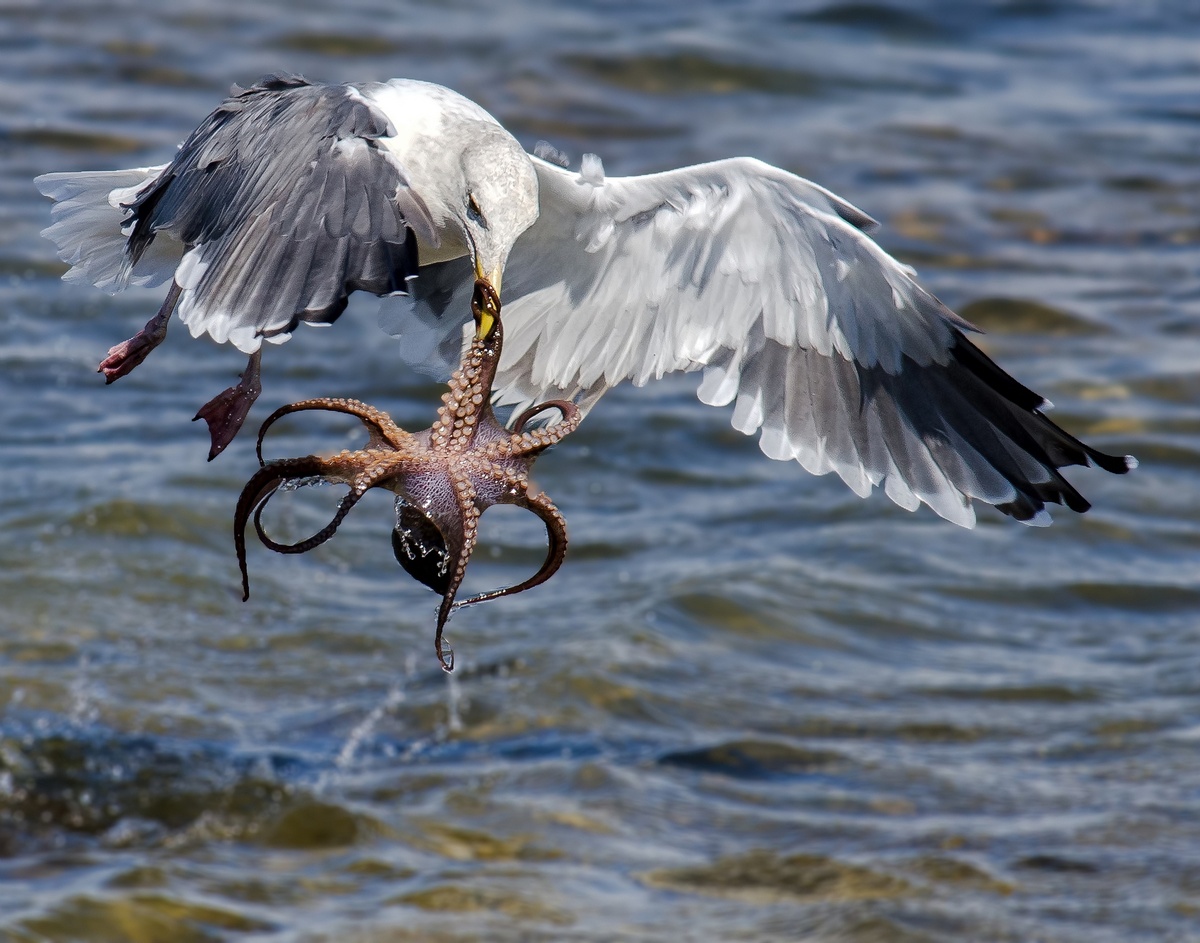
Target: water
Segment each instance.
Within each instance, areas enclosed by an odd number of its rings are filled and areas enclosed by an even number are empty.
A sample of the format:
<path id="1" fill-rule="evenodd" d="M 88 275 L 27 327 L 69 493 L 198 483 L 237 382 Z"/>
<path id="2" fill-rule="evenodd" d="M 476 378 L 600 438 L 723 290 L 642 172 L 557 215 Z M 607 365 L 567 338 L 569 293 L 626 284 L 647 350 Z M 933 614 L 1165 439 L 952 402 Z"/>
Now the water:
<path id="1" fill-rule="evenodd" d="M 10 2 L 0 9 L 0 599 L 0 936 L 17 941 L 408 940 L 1182 941 L 1200 939 L 1200 389 L 1198 37 L 1190 4 L 1081 2 L 542 4 L 305 4 Z M 1139 455 L 1135 475 L 1072 474 L 1096 508 L 1035 532 L 986 511 L 973 533 L 770 461 L 695 398 L 693 377 L 612 393 L 574 436 L 538 463 L 538 479 L 569 518 L 568 563 L 545 588 L 459 613 L 449 627 L 460 669 L 448 680 L 432 658 L 434 598 L 391 561 L 387 496 L 371 495 L 329 544 L 301 558 L 250 548 L 253 597 L 242 604 L 231 540 L 233 501 L 255 464 L 248 439 L 206 465 L 207 436 L 190 416 L 243 368 L 237 353 L 173 334 L 133 376 L 104 389 L 94 364 L 155 311 L 156 297 L 66 288 L 42 229 L 48 210 L 29 182 L 38 171 L 157 164 L 227 89 L 278 68 L 333 80 L 411 76 L 450 84 L 488 107 L 530 147 L 541 137 L 574 156 L 597 151 L 611 174 L 636 173 L 746 152 L 827 184 L 885 223 L 881 237 L 943 299 L 987 327 L 986 350 L 1057 405 L 1057 420 L 1105 450 Z M 328 331 L 305 331 L 266 362 L 257 422 L 278 404 L 315 395 L 351 395 L 387 408 L 410 429 L 429 425 L 439 388 L 400 369 L 367 306 Z M 510 582 L 537 568 L 543 549 L 537 522 L 497 513 L 471 573 L 477 588 Z M 279 455 L 350 444 L 350 424 L 281 426 Z M 283 526 L 318 525 L 322 509 L 299 504 Z"/>

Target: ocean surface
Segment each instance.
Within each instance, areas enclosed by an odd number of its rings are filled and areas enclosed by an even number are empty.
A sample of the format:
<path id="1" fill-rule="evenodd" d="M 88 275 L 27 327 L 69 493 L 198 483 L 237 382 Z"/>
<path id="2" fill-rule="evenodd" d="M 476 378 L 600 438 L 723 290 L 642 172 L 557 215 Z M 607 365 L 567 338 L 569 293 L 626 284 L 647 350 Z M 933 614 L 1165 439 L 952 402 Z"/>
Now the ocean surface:
<path id="1" fill-rule="evenodd" d="M 14 941 L 836 941 L 840 943 L 1200 941 L 1200 32 L 1193 3 L 1090 0 L 499 3 L 7 0 L 0 14 L 0 939 Z M 972 532 L 769 459 L 694 396 L 695 375 L 615 391 L 536 470 L 571 525 L 568 561 L 549 585 L 457 614 L 449 627 L 460 668 L 446 677 L 433 659 L 434 596 L 400 572 L 390 553 L 388 498 L 375 494 L 320 551 L 283 558 L 251 541 L 252 598 L 242 603 L 231 537 L 234 500 L 256 465 L 248 434 L 210 465 L 197 407 L 236 378 L 245 358 L 180 329 L 131 376 L 105 388 L 95 363 L 157 310 L 158 292 L 105 293 L 61 284 L 36 173 L 159 164 L 229 89 L 277 69 L 331 81 L 415 77 L 447 84 L 484 104 L 529 148 L 543 138 L 573 157 L 596 152 L 610 174 L 638 174 L 742 153 L 823 183 L 883 222 L 878 238 L 946 302 L 985 329 L 984 350 L 1057 405 L 1053 418 L 1094 445 L 1142 460 L 1128 477 L 1075 468 L 1068 476 L 1096 506 L 1083 517 L 1058 508 L 1053 528 L 1028 529 L 984 507 Z M 405 369 L 369 303 L 268 353 L 253 427 L 279 404 L 313 396 L 354 396 L 389 410 L 408 429 L 429 425 L 441 387 Z M 543 552 L 539 525 L 517 513 L 489 515 L 470 578 L 480 589 L 534 570 Z M 350 424 L 281 428 L 278 455 L 352 444 Z M 322 511 L 296 504 L 297 533 Z"/>

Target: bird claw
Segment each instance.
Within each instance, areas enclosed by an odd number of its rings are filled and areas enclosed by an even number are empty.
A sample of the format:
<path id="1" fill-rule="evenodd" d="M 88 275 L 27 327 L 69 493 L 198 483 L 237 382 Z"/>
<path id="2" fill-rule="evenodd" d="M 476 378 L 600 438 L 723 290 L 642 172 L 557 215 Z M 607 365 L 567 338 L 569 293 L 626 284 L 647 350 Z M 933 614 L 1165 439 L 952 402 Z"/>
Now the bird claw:
<path id="1" fill-rule="evenodd" d="M 239 382 L 218 394 L 205 404 L 193 418 L 193 422 L 202 418 L 207 424 L 211 442 L 207 461 L 211 461 L 229 445 L 243 425 L 251 407 L 261 393 L 260 370 L 261 350 L 251 354 L 246 370 L 241 374 Z"/>
<path id="2" fill-rule="evenodd" d="M 126 375 L 142 363 L 146 358 L 166 337 L 168 317 L 160 313 L 146 323 L 142 330 L 130 338 L 110 348 L 105 359 L 99 363 L 97 372 L 104 374 L 106 385 Z"/>
<path id="3" fill-rule="evenodd" d="M 162 343 L 166 336 L 168 323 L 181 292 L 180 288 L 174 281 L 157 314 L 146 323 L 141 331 L 125 341 L 110 348 L 104 360 L 99 363 L 97 371 L 105 376 L 106 385 L 126 375 L 142 363 L 151 352 Z"/>
<path id="4" fill-rule="evenodd" d="M 159 330 L 155 324 L 156 319 L 152 319 L 142 331 L 123 342 L 110 348 L 106 357 L 98 366 L 97 372 L 104 374 L 106 384 L 110 384 L 129 373 L 144 361 L 151 351 L 159 345 L 166 336 L 165 323 Z"/>

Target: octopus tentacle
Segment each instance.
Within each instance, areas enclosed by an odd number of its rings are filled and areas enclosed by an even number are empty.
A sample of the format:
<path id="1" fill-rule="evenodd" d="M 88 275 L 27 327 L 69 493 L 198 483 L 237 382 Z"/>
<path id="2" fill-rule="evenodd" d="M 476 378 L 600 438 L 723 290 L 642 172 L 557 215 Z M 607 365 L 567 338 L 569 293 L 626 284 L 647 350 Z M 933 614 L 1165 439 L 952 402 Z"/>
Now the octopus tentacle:
<path id="1" fill-rule="evenodd" d="M 260 518 L 267 503 L 265 500 L 254 510 L 254 523 L 257 534 L 264 545 L 276 552 L 288 554 L 304 553 L 328 541 L 334 534 L 348 513 L 359 501 L 368 489 L 355 488 L 343 497 L 333 518 L 324 528 L 307 538 L 294 544 L 285 544 L 274 541 L 266 533 Z"/>
<path id="2" fill-rule="evenodd" d="M 368 448 L 385 445 L 397 450 L 408 448 L 413 442 L 413 436 L 398 426 L 386 413 L 358 400 L 338 398 L 315 398 L 286 405 L 275 410 L 264 422 L 260 428 L 256 445 L 256 454 L 261 464 L 265 464 L 262 455 L 262 445 L 267 431 L 277 420 L 288 414 L 308 410 L 330 411 L 352 415 L 361 420 L 371 436 Z"/>
<path id="3" fill-rule="evenodd" d="M 477 324 L 477 331 L 459 366 L 452 375 L 435 420 L 430 429 L 430 442 L 438 450 L 463 452 L 472 448 L 479 425 L 495 425 L 490 398 L 503 340 L 502 327 L 499 317 L 499 300 L 494 290 L 486 281 L 477 280 L 471 308 Z M 485 317 L 490 319 L 490 325 L 483 334 Z M 465 421 L 468 416 L 473 417 L 471 424 Z"/>
<path id="4" fill-rule="evenodd" d="M 555 408 L 559 410 L 563 419 L 555 425 L 547 428 L 544 432 L 558 431 L 562 426 L 568 427 L 557 436 L 560 439 L 575 429 L 581 420 L 578 408 L 574 403 L 566 400 L 551 400 L 532 406 L 521 413 L 513 423 L 512 430 L 513 434 L 520 434 L 523 430 L 526 423 L 548 409 Z"/>
<path id="5" fill-rule="evenodd" d="M 506 502 L 528 509 L 540 518 L 546 526 L 548 542 L 547 555 L 540 569 L 532 576 L 517 584 L 479 594 L 453 604 L 453 608 L 465 607 L 476 603 L 516 594 L 537 586 L 551 578 L 560 567 L 565 559 L 567 536 L 565 520 L 554 504 L 543 491 L 534 495 L 525 494 L 520 498 Z"/>
<path id="6" fill-rule="evenodd" d="M 262 509 L 273 494 L 286 482 L 311 477 L 321 477 L 327 472 L 327 464 L 315 456 L 283 460 L 265 465 L 254 474 L 244 487 L 236 505 L 234 526 L 235 546 L 243 585 L 243 602 L 249 598 L 249 584 L 246 557 L 245 528 L 253 513 L 260 538 L 264 536 L 257 522 Z"/>
<path id="7" fill-rule="evenodd" d="M 435 646 L 439 662 L 446 672 L 453 671 L 453 652 L 449 649 L 449 661 L 443 643 L 444 627 L 455 605 L 455 596 L 465 574 L 466 568 L 477 541 L 480 511 L 475 502 L 476 494 L 473 484 L 466 478 L 456 481 L 456 493 L 462 524 L 461 543 L 447 535 L 447 551 L 453 556 L 452 571 L 438 611 Z"/>

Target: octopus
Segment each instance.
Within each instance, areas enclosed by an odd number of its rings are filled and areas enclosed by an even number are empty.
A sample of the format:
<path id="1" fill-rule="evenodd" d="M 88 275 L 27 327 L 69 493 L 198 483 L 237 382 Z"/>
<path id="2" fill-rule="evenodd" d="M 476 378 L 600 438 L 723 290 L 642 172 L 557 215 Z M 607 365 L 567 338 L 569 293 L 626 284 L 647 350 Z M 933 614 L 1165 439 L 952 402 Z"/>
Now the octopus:
<path id="1" fill-rule="evenodd" d="M 530 472 L 537 457 L 576 429 L 582 414 L 572 402 L 554 399 L 525 409 L 506 429 L 494 416 L 491 393 L 503 342 L 499 297 L 487 279 L 477 280 L 470 305 L 476 326 L 474 337 L 452 377 L 432 427 L 412 434 L 399 427 L 385 412 L 354 399 L 315 398 L 282 406 L 266 419 L 259 431 L 257 446 L 260 469 L 247 481 L 236 504 L 234 534 L 244 599 L 250 598 L 245 535 L 251 520 L 261 542 L 273 551 L 289 554 L 304 553 L 328 541 L 351 510 L 371 488 L 392 491 L 398 497 L 393 549 L 399 563 L 411 576 L 441 595 L 434 642 L 439 663 L 446 672 L 454 670 L 454 654 L 445 639 L 444 627 L 454 609 L 528 590 L 548 580 L 563 563 L 567 544 L 566 521 L 548 496 L 531 485 Z M 544 522 L 548 541 L 547 556 L 537 573 L 519 583 L 459 600 L 455 599 L 477 541 L 479 519 L 485 510 L 497 504 L 511 504 L 531 511 Z M 326 457 L 312 456 L 263 461 L 262 444 L 268 429 L 282 416 L 310 409 L 340 413 L 358 417 L 370 437 L 365 447 Z M 331 521 L 318 532 L 296 543 L 279 543 L 268 535 L 261 520 L 265 508 L 276 491 L 315 482 L 341 483 L 349 487 Z M 561 415 L 554 425 L 528 426 L 554 409 Z"/>

